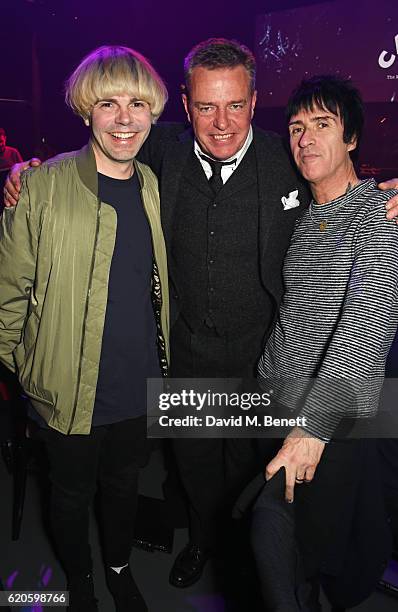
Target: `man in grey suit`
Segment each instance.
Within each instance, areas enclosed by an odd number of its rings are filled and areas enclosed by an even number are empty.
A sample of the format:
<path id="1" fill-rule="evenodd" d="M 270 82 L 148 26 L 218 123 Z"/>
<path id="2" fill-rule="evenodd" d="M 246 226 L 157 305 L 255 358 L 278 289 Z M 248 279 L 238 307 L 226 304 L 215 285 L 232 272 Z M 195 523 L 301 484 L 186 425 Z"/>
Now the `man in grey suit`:
<path id="1" fill-rule="evenodd" d="M 185 86 L 183 101 L 190 127 L 173 124 L 155 126 L 140 158 L 152 168 L 159 178 L 163 227 L 166 239 L 171 285 L 172 318 L 174 322 L 171 333 L 171 375 L 177 378 L 216 378 L 251 377 L 276 312 L 282 291 L 281 267 L 296 218 L 309 201 L 307 188 L 292 166 L 279 136 L 256 129 L 251 124 L 256 101 L 255 76 L 255 60 L 249 49 L 236 42 L 223 39 L 210 39 L 193 48 L 185 60 Z M 220 545 L 220 535 L 228 513 L 228 501 L 248 475 L 251 456 L 250 442 L 242 439 L 181 439 L 172 441 L 181 479 L 189 502 L 190 542 L 178 556 L 170 574 L 170 582 L 177 587 L 189 586 L 198 580 L 209 553 Z"/>

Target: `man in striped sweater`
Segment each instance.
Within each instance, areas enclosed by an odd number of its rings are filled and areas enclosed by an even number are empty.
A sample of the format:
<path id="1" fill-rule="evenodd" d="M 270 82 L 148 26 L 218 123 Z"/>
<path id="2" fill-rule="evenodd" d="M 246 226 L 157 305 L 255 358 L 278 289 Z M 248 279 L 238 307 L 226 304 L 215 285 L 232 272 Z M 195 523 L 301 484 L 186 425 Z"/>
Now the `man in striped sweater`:
<path id="1" fill-rule="evenodd" d="M 375 481 L 365 491 L 375 499 L 381 499 L 377 471 L 377 457 L 371 440 L 347 438 L 346 434 L 358 418 L 367 419 L 370 436 L 374 435 L 370 418 L 376 414 L 387 355 L 398 323 L 398 227 L 385 218 L 384 203 L 394 192 L 380 192 L 373 180 L 359 181 L 351 158 L 358 149 L 363 123 L 363 112 L 360 94 L 349 81 L 330 76 L 322 76 L 303 81 L 290 98 L 287 111 L 291 151 L 298 168 L 311 187 L 313 198 L 309 208 L 297 222 L 283 269 L 285 291 L 278 317 L 259 364 L 260 384 L 274 389 L 274 397 L 280 409 L 305 418 L 305 425 L 290 432 L 281 444 L 273 440 L 263 441 L 262 451 L 266 461 L 266 478 L 269 482 L 258 499 L 254 511 L 253 544 L 266 599 L 271 610 L 318 610 L 318 604 L 305 594 L 304 579 L 316 582 L 320 572 L 333 576 L 341 574 L 351 533 L 349 527 L 357 518 L 358 495 L 363 493 L 362 470 L 368 465 L 367 481 L 373 473 Z M 380 523 L 379 543 L 387 534 Z M 283 491 L 287 502 L 296 504 L 283 507 Z"/>

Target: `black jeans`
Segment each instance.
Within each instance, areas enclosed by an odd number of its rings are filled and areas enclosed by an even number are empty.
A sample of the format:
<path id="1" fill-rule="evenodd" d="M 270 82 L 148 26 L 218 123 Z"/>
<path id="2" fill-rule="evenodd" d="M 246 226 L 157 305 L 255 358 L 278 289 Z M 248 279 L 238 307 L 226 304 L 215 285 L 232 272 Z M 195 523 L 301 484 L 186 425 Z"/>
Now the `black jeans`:
<path id="1" fill-rule="evenodd" d="M 91 572 L 92 566 L 91 553 L 88 538 L 89 508 L 93 500 L 98 484 L 99 490 L 100 525 L 102 536 L 105 563 L 109 566 L 122 566 L 129 561 L 132 545 L 138 493 L 138 482 L 139 470 L 147 462 L 149 454 L 149 444 L 146 437 L 146 418 L 144 416 L 104 426 L 93 427 L 89 435 L 65 435 L 52 429 L 41 429 L 37 435 L 45 444 L 50 464 L 50 477 L 52 488 L 50 508 L 52 531 L 59 557 L 68 576 Z"/>

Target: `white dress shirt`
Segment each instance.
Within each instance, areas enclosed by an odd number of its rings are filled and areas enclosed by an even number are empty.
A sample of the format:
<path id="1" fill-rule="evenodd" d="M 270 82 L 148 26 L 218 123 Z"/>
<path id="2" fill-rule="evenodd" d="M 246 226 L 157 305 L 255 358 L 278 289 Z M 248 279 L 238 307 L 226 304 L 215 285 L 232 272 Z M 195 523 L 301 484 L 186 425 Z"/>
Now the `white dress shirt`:
<path id="1" fill-rule="evenodd" d="M 251 125 L 248 134 L 244 144 L 236 154 L 225 160 L 222 160 L 224 162 L 235 160 L 235 163 L 223 166 L 221 170 L 221 177 L 224 185 L 225 184 L 242 160 L 253 139 L 253 130 Z M 199 160 L 208 180 L 212 176 L 212 172 L 210 164 L 200 156 L 205 155 L 209 156 L 208 154 L 203 152 L 197 140 L 194 141 L 194 151 Z M 221 161 L 221 160 L 214 160 L 217 161 Z"/>

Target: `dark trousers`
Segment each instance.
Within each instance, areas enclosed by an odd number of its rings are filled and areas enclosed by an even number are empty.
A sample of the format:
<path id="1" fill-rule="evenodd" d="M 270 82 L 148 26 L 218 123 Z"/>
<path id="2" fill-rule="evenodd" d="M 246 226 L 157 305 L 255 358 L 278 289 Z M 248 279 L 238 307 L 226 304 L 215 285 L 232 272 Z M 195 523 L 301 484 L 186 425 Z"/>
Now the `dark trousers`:
<path id="1" fill-rule="evenodd" d="M 188 501 L 190 524 L 190 537 L 192 541 L 204 547 L 212 547 L 220 534 L 220 523 L 230 516 L 235 496 L 250 479 L 253 474 L 254 452 L 252 441 L 248 439 L 225 439 L 219 438 L 203 439 L 189 439 L 174 439 L 172 443 L 179 473 Z M 203 325 L 199 330 L 192 331 L 181 316 L 171 330 L 171 374 L 173 378 L 248 378 L 253 376 L 254 366 L 262 348 L 263 329 L 256 329 L 232 339 L 220 336 L 216 331 Z"/>
<path id="2" fill-rule="evenodd" d="M 394 539 L 394 548 L 396 553 L 398 553 L 398 439 L 381 439 L 379 442 L 379 448 L 381 457 L 383 485 L 386 501 L 387 511 L 390 518 L 392 531 Z"/>
<path id="3" fill-rule="evenodd" d="M 190 540 L 203 548 L 215 548 L 222 544 L 225 533 L 221 526 L 228 530 L 232 507 L 238 494 L 254 474 L 251 440 L 245 439 L 215 439 L 173 439 L 173 448 L 180 476 L 188 502 Z"/>
<path id="4" fill-rule="evenodd" d="M 52 486 L 50 511 L 52 531 L 59 557 L 68 576 L 90 572 L 92 568 L 91 554 L 88 538 L 89 508 L 93 500 L 98 484 L 99 494 L 100 524 L 104 551 L 104 558 L 107 565 L 118 567 L 128 563 L 132 546 L 138 491 L 138 477 L 140 468 L 145 464 L 148 458 L 148 442 L 146 438 L 146 420 L 144 416 L 109 425 L 93 427 L 89 435 L 65 435 L 52 429 L 40 429 L 38 435 L 45 443 L 50 465 L 50 478 Z"/>
<path id="5" fill-rule="evenodd" d="M 281 469 L 263 488 L 253 509 L 251 539 L 265 602 L 270 611 L 314 611 L 319 609 L 313 587 L 323 576 L 327 581 L 328 591 L 333 603 L 349 607 L 358 604 L 370 594 L 382 572 L 383 562 L 388 558 L 389 538 L 383 504 L 376 440 L 334 440 L 326 446 L 312 483 L 295 485 L 295 502 L 289 505 L 284 499 L 285 476 Z M 279 444 L 272 440 L 262 441 L 264 465 L 276 454 Z M 376 536 L 369 537 L 369 528 Z"/>

